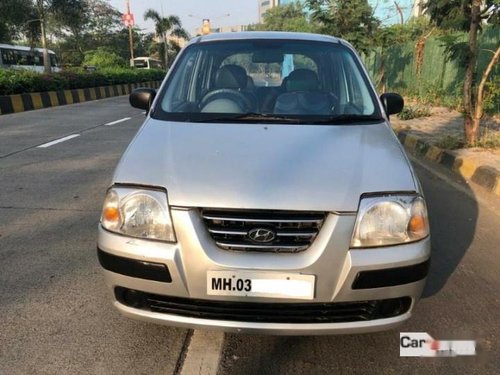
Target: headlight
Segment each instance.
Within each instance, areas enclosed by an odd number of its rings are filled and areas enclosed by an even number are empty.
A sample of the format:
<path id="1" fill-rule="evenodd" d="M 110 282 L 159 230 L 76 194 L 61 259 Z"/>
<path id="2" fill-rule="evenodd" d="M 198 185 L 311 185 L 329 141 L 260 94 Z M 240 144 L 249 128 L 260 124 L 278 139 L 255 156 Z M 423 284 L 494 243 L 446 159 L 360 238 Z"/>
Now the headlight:
<path id="1" fill-rule="evenodd" d="M 133 237 L 160 240 L 170 242 L 176 242 L 175 236 L 165 191 L 134 188 L 118 187 L 113 187 L 108 192 L 104 204 L 101 219 L 101 223 L 104 228 L 110 231 Z"/>
<path id="2" fill-rule="evenodd" d="M 426 206 L 423 198 L 416 195 L 388 195 L 386 196 L 366 197 L 361 200 L 351 243 L 352 248 L 372 247 L 393 245 L 407 243 L 417 241 L 426 237 L 429 235 L 429 226 Z"/>

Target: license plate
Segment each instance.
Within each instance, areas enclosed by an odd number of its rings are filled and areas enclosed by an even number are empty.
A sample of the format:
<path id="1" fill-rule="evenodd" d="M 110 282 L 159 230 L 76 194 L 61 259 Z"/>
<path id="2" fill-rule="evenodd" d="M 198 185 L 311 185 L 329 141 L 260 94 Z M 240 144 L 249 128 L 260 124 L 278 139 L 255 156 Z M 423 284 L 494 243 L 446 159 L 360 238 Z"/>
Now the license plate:
<path id="1" fill-rule="evenodd" d="M 286 273 L 262 272 L 232 271 L 207 271 L 207 295 L 237 296 L 259 297 L 278 298 L 286 298 L 312 300 L 314 297 L 315 275 L 288 274 Z"/>

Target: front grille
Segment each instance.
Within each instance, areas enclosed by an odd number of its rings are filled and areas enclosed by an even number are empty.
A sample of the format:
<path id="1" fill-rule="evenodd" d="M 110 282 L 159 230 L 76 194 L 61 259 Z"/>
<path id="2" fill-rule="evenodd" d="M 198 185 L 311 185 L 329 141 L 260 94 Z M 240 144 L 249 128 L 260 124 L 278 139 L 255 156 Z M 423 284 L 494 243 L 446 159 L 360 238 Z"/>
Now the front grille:
<path id="1" fill-rule="evenodd" d="M 293 253 L 306 250 L 312 243 L 318 234 L 327 214 L 320 212 L 254 211 L 247 210 L 243 211 L 229 210 L 214 210 L 202 209 L 201 214 L 208 231 L 218 247 L 225 250 L 271 252 L 282 252 Z M 271 232 L 267 239 L 259 235 L 259 233 L 267 233 Z M 251 236 L 258 232 L 253 238 Z"/>
<path id="2" fill-rule="evenodd" d="M 144 310 L 195 318 L 204 319 L 249 322 L 274 323 L 334 323 L 364 321 L 393 317 L 406 313 L 411 305 L 411 298 L 405 297 L 391 299 L 354 302 L 324 303 L 260 303 L 204 300 L 175 297 L 153 294 L 117 287 L 115 293 L 117 300 L 126 305 Z"/>

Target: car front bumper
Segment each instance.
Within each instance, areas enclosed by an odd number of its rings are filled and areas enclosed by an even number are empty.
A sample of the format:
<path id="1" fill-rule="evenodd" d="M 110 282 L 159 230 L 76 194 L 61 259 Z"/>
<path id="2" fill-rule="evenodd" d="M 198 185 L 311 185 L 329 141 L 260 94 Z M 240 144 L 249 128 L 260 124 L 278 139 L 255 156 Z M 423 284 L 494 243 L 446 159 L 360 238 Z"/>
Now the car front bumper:
<path id="1" fill-rule="evenodd" d="M 107 285 L 111 289 L 115 307 L 125 316 L 146 321 L 180 327 L 215 329 L 233 332 L 265 333 L 283 335 L 310 335 L 371 332 L 393 328 L 410 318 L 412 311 L 422 292 L 425 282 L 430 254 L 430 237 L 415 243 L 383 248 L 348 250 L 356 215 L 345 215 L 329 214 L 319 234 L 309 249 L 300 253 L 290 254 L 236 252 L 219 249 L 210 237 L 197 210 L 173 208 L 172 215 L 178 242 L 173 244 L 131 238 L 111 233 L 99 227 L 98 247 Z M 134 303 L 127 303 L 117 297 L 117 288 L 194 301 L 233 304 L 253 303 L 265 305 L 289 303 L 294 304 L 298 300 L 275 298 L 207 295 L 207 271 L 252 271 L 292 273 L 316 276 L 314 299 L 306 302 L 312 306 L 356 303 L 362 301 L 373 302 L 407 297 L 412 300 L 397 316 L 377 316 L 373 319 L 349 321 L 324 322 L 320 319 L 303 322 L 265 321 L 251 321 L 240 317 L 208 318 L 206 314 L 186 314 L 179 310 L 166 309 L 160 312 L 145 306 L 134 307 Z M 122 267 L 117 268 L 114 259 L 123 260 Z M 103 262 L 103 256 L 110 258 Z"/>

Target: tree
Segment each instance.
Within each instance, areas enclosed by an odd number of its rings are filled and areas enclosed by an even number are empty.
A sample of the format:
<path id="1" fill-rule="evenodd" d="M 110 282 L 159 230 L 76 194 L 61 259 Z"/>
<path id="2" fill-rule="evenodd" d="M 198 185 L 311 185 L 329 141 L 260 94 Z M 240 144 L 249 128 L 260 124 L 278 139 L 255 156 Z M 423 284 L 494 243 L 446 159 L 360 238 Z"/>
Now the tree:
<path id="1" fill-rule="evenodd" d="M 121 12 L 109 4 L 104 0 L 86 0 L 89 9 L 88 18 L 88 22 L 86 25 L 86 32 L 98 37 L 112 33 L 124 28 L 121 21 Z"/>
<path id="2" fill-rule="evenodd" d="M 464 123 L 464 130 L 466 141 L 472 145 L 478 138 L 480 122 L 482 115 L 482 92 L 478 92 L 475 80 L 479 50 L 478 45 L 478 33 L 482 31 L 482 24 L 488 22 L 498 24 L 500 17 L 500 0 L 436 0 L 427 2 L 426 11 L 433 22 L 439 27 L 452 30 L 468 32 L 468 43 L 458 43 L 452 40 L 448 45 L 448 49 L 452 55 L 463 60 L 466 67 L 465 71 L 463 91 Z M 498 55 L 493 55 L 493 66 L 498 60 Z M 483 73 L 489 75 L 488 69 Z"/>
<path id="3" fill-rule="evenodd" d="M 26 24 L 33 12 L 33 5 L 31 0 L 0 0 L 0 43 L 9 43 L 21 33 L 23 32 L 27 25 Z"/>
<path id="4" fill-rule="evenodd" d="M 52 0 L 49 10 L 50 14 L 48 20 L 49 29 L 53 30 L 53 33 L 57 38 L 66 39 L 71 35 L 73 40 L 80 51 L 81 41 L 90 17 L 90 7 L 87 1 L 83 0 Z"/>
<path id="5" fill-rule="evenodd" d="M 318 23 L 320 33 L 331 35 L 343 38 L 347 40 L 354 45 L 357 49 L 366 53 L 370 48 L 374 40 L 374 36 L 381 22 L 374 17 L 372 8 L 369 4 L 367 0 L 353 0 L 349 1 L 341 0 L 306 0 L 306 5 L 310 9 L 313 21 Z"/>
<path id="6" fill-rule="evenodd" d="M 264 14 L 264 23 L 251 26 L 251 30 L 264 31 L 285 31 L 308 32 L 314 32 L 314 25 L 309 21 L 308 16 L 303 6 L 299 2 L 272 8 Z"/>
<path id="7" fill-rule="evenodd" d="M 152 19 L 155 23 L 155 30 L 158 37 L 162 39 L 163 46 L 163 50 L 164 62 L 166 68 L 168 68 L 169 58 L 169 45 L 168 36 L 174 36 L 180 38 L 189 39 L 189 35 L 186 30 L 182 28 L 182 24 L 178 16 L 172 15 L 165 17 L 161 17 L 158 12 L 153 9 L 148 9 L 143 16 L 145 20 Z"/>
<path id="8" fill-rule="evenodd" d="M 74 18 L 75 22 L 70 23 L 66 26 L 51 18 L 51 27 L 59 42 L 55 48 L 59 53 L 65 63 L 72 65 L 80 65 L 83 61 L 85 51 L 94 50 L 98 47 L 105 47 L 128 60 L 128 31 L 123 26 L 121 22 L 121 14 L 117 9 L 110 5 L 104 0 L 83 0 L 84 6 L 81 10 L 81 23 L 79 18 Z"/>
<path id="9" fill-rule="evenodd" d="M 387 26 L 383 26 L 378 29 L 374 37 L 375 44 L 380 50 L 378 54 L 380 60 L 377 74 L 378 78 L 377 86 L 383 93 L 386 89 L 386 59 L 387 51 L 396 45 L 413 42 L 417 40 L 415 47 L 415 65 L 418 75 L 420 74 L 424 56 L 424 49 L 427 38 L 434 32 L 434 28 L 430 25 L 428 19 L 424 17 L 410 19 L 407 23 L 401 24 L 395 24 Z"/>
<path id="10" fill-rule="evenodd" d="M 85 8 L 84 0 L 34 0 L 34 6 L 37 12 L 37 18 L 29 21 L 37 21 L 40 27 L 40 38 L 42 43 L 44 66 L 44 73 L 51 73 L 51 65 L 47 48 L 47 25 L 52 20 L 57 20 L 59 27 L 73 27 L 78 28 L 84 23 L 85 17 L 83 13 Z"/>
<path id="11" fill-rule="evenodd" d="M 83 61 L 83 65 L 95 66 L 99 68 L 122 67 L 126 66 L 124 59 L 109 48 L 101 47 L 96 48 L 98 49 L 85 52 L 85 57 Z"/>

